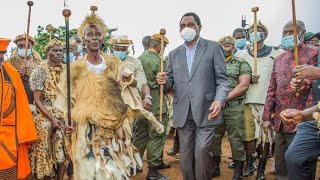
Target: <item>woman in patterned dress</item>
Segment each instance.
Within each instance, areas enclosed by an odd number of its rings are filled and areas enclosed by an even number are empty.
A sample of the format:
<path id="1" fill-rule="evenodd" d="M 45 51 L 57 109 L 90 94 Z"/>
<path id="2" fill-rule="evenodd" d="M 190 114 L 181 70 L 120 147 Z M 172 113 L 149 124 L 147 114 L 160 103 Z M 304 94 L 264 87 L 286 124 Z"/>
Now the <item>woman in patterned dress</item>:
<path id="1" fill-rule="evenodd" d="M 66 164 L 70 161 L 64 145 L 64 134 L 63 130 L 64 126 L 63 113 L 57 109 L 53 107 L 52 103 L 55 101 L 58 93 L 57 84 L 60 79 L 60 75 L 63 70 L 61 63 L 63 60 L 63 48 L 61 42 L 55 39 L 54 39 L 46 46 L 46 50 L 48 61 L 39 65 L 32 73 L 30 79 L 30 87 L 33 92 L 35 104 L 37 108 L 37 112 L 34 119 L 39 137 L 39 141 L 33 145 L 31 154 L 33 171 L 37 179 L 45 179 L 57 176 L 57 179 L 63 179 L 66 168 Z"/>

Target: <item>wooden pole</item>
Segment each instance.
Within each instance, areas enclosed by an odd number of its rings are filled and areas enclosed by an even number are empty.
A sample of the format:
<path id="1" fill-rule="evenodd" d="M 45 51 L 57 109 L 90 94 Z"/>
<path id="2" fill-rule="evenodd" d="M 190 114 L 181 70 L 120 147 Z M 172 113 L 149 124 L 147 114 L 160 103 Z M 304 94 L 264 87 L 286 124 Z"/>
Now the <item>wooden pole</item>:
<path id="1" fill-rule="evenodd" d="M 65 18 L 65 22 L 66 36 L 66 59 L 67 77 L 67 120 L 69 126 L 71 126 L 71 93 L 70 70 L 70 52 L 69 35 L 69 18 L 71 14 L 71 11 L 68 9 L 64 9 L 62 13 Z"/>
<path id="2" fill-rule="evenodd" d="M 27 31 L 25 45 L 24 61 L 23 64 L 24 67 L 27 67 L 27 54 L 29 39 L 29 32 L 30 26 L 31 10 L 31 5 L 32 7 L 34 3 L 32 2 L 34 1 L 28 1 L 27 4 L 29 8 L 28 15 L 27 27 Z"/>
<path id="3" fill-rule="evenodd" d="M 259 11 L 259 8 L 258 7 L 254 7 L 253 6 L 252 11 L 254 14 L 254 61 L 253 66 L 254 64 L 253 71 L 254 71 L 253 75 L 256 76 L 257 76 L 257 11 Z"/>
<path id="4" fill-rule="evenodd" d="M 47 27 L 47 31 L 49 32 L 49 42 L 51 42 L 52 38 L 52 33 L 54 29 L 54 28 L 50 23 Z"/>
<path id="5" fill-rule="evenodd" d="M 298 44 L 297 40 L 298 42 L 297 31 L 296 17 L 295 4 L 295 0 L 292 0 L 292 9 L 293 21 L 293 25 L 294 41 L 294 49 L 295 65 L 298 66 L 299 64 L 299 59 L 298 48 Z"/>
<path id="6" fill-rule="evenodd" d="M 295 4 L 295 0 L 292 0 L 292 10 L 293 22 L 293 26 L 294 42 L 294 54 L 295 62 L 295 66 L 298 66 L 299 64 L 299 60 L 298 47 L 298 43 L 297 30 L 296 17 Z M 296 92 L 296 96 L 299 97 L 300 92 Z"/>
<path id="7" fill-rule="evenodd" d="M 161 40 L 161 44 L 160 48 L 161 46 L 160 54 L 161 52 L 161 57 L 160 72 L 164 72 L 164 57 L 163 59 L 164 53 L 164 35 L 166 34 L 166 30 L 164 29 L 160 29 Z M 159 121 L 162 122 L 162 117 L 163 119 L 162 115 L 163 109 L 163 85 L 160 85 L 160 109 L 159 113 L 160 113 L 159 119 L 160 117 Z"/>

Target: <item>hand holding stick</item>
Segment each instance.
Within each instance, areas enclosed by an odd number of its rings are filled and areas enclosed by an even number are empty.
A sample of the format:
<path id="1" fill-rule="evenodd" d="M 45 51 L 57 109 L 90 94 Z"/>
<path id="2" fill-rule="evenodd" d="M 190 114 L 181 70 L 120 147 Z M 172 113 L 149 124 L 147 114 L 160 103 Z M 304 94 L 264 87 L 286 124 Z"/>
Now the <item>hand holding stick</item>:
<path id="1" fill-rule="evenodd" d="M 164 70 L 164 61 L 163 57 L 164 53 L 164 35 L 166 34 L 166 30 L 165 29 L 161 29 L 160 31 L 161 39 L 161 44 L 160 48 L 161 46 L 160 54 L 161 52 L 161 57 L 160 72 L 163 72 Z M 161 84 L 160 87 L 160 110 L 159 112 L 160 114 L 159 119 L 160 117 L 159 121 L 162 122 L 162 118 L 163 106 L 163 84 Z"/>
<path id="2" fill-rule="evenodd" d="M 62 13 L 65 18 L 66 40 L 66 59 L 67 77 L 67 111 L 68 109 L 67 115 L 68 121 L 67 121 L 69 126 L 71 126 L 72 122 L 71 121 L 71 90 L 70 83 L 71 85 L 70 78 L 70 52 L 69 35 L 69 18 L 71 15 L 71 11 L 68 9 L 64 9 Z"/>

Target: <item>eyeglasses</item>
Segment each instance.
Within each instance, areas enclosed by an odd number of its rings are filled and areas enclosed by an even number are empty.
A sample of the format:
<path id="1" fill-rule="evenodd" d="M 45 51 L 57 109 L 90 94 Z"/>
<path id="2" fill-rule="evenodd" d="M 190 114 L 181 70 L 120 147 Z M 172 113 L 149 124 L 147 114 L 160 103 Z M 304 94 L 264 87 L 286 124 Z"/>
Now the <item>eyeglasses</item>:
<path id="1" fill-rule="evenodd" d="M 307 44 L 314 45 L 320 45 L 320 40 L 316 41 L 315 40 L 312 40 L 304 42 Z"/>
<path id="2" fill-rule="evenodd" d="M 24 49 L 25 48 L 25 44 L 19 44 L 17 45 L 18 49 Z M 31 47 L 30 43 L 27 48 L 30 49 Z"/>

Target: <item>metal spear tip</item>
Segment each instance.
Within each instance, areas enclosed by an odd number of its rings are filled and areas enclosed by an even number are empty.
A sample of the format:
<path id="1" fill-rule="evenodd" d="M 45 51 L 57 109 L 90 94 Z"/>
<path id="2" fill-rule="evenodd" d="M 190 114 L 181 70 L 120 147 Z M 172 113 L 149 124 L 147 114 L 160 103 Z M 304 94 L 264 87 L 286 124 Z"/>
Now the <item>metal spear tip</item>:
<path id="1" fill-rule="evenodd" d="M 27 4 L 29 6 L 33 6 L 34 5 L 33 1 L 28 1 Z"/>
<path id="2" fill-rule="evenodd" d="M 68 17 L 71 16 L 71 11 L 68 9 L 64 9 L 62 12 L 62 13 L 64 17 Z"/>
<path id="3" fill-rule="evenodd" d="M 162 28 L 161 30 L 160 28 L 160 35 L 165 35 L 166 34 L 166 30 Z"/>
<path id="4" fill-rule="evenodd" d="M 252 12 L 256 12 L 259 11 L 259 7 L 254 7 L 250 10 L 252 10 Z"/>

